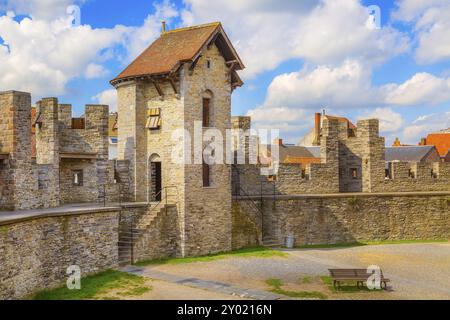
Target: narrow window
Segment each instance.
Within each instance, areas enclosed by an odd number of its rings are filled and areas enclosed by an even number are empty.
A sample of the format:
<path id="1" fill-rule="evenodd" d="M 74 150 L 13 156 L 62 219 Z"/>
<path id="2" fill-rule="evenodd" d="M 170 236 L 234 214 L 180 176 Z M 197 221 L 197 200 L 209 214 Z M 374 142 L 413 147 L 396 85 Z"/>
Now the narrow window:
<path id="1" fill-rule="evenodd" d="M 392 171 L 393 173 L 392 164 L 393 163 L 388 163 L 387 168 L 386 170 L 385 168 L 385 180 L 392 180 L 393 176 Z"/>
<path id="2" fill-rule="evenodd" d="M 433 179 L 437 179 L 438 177 L 438 176 L 437 172 L 433 169 L 431 171 L 431 176 Z"/>
<path id="3" fill-rule="evenodd" d="M 203 187 L 209 187 L 211 186 L 210 173 L 210 165 L 204 162 L 203 165 Z"/>
<path id="4" fill-rule="evenodd" d="M 211 60 L 208 59 L 207 62 L 207 68 L 210 69 L 211 67 Z"/>
<path id="5" fill-rule="evenodd" d="M 83 186 L 83 171 L 81 170 L 74 170 L 73 172 L 72 170 L 73 184 L 75 186 Z"/>
<path id="6" fill-rule="evenodd" d="M 358 179 L 358 170 L 355 168 L 351 168 L 350 171 L 350 175 L 352 179 Z"/>
<path id="7" fill-rule="evenodd" d="M 210 127 L 210 99 L 206 98 L 204 98 L 203 101 L 203 127 L 206 128 Z"/>
<path id="8" fill-rule="evenodd" d="M 409 171 L 408 176 L 413 179 L 415 179 L 415 172 L 411 169 L 409 169 Z"/>

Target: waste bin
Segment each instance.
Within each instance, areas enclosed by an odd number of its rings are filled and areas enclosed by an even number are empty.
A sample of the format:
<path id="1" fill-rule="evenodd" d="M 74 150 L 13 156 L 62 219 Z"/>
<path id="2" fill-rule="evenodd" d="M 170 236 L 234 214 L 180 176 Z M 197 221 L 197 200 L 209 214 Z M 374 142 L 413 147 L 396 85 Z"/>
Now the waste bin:
<path id="1" fill-rule="evenodd" d="M 295 239 L 294 235 L 288 235 L 286 238 L 286 244 L 285 242 L 286 248 L 287 248 L 291 249 L 295 247 L 294 246 Z"/>

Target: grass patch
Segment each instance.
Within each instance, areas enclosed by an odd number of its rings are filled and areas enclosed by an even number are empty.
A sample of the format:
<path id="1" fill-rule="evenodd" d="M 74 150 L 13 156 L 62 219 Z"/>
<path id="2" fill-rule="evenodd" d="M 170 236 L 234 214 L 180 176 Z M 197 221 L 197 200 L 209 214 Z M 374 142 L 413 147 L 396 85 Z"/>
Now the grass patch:
<path id="1" fill-rule="evenodd" d="M 334 288 L 332 277 L 328 276 L 322 276 L 321 278 L 322 282 L 326 285 L 331 292 L 336 293 L 350 293 L 371 292 L 383 292 L 385 291 L 381 289 L 371 290 L 364 286 L 360 288 L 356 287 L 356 282 L 348 282 L 350 283 L 341 282 L 341 284 L 340 289 L 338 289 Z"/>
<path id="2" fill-rule="evenodd" d="M 253 248 L 247 248 L 229 252 L 210 255 L 197 257 L 179 258 L 158 259 L 152 260 L 140 261 L 134 265 L 140 266 L 144 266 L 156 264 L 179 264 L 201 262 L 209 262 L 234 257 L 242 257 L 263 258 L 282 257 L 284 258 L 288 256 L 288 254 L 280 251 L 268 248 L 258 247 Z"/>
<path id="3" fill-rule="evenodd" d="M 81 290 L 70 290 L 65 286 L 56 289 L 43 291 L 36 294 L 33 298 L 35 300 L 90 300 L 97 299 L 116 300 L 120 298 L 110 293 L 113 291 L 120 296 L 139 296 L 151 290 L 151 287 L 145 286 L 145 279 L 142 277 L 114 270 L 109 270 L 98 274 L 86 277 L 81 280 Z"/>
<path id="4" fill-rule="evenodd" d="M 343 248 L 356 247 L 372 245 L 382 245 L 405 244 L 411 244 L 442 243 L 448 243 L 450 240 L 442 239 L 436 240 L 397 240 L 375 241 L 370 241 L 358 242 L 348 243 L 328 244 L 304 245 L 296 246 L 296 248 L 301 249 L 317 249 L 338 248 Z"/>
<path id="5" fill-rule="evenodd" d="M 271 278 L 266 280 L 266 284 L 267 284 L 272 287 L 271 292 L 282 295 L 294 298 L 303 298 L 318 299 L 323 300 L 328 299 L 326 295 L 320 292 L 314 291 L 308 292 L 310 291 L 293 291 L 285 290 L 282 288 L 283 284 L 282 280 L 278 279 Z"/>
<path id="6" fill-rule="evenodd" d="M 305 284 L 311 284 L 312 282 L 312 278 L 308 276 L 304 277 L 301 279 L 301 281 L 304 285 Z"/>

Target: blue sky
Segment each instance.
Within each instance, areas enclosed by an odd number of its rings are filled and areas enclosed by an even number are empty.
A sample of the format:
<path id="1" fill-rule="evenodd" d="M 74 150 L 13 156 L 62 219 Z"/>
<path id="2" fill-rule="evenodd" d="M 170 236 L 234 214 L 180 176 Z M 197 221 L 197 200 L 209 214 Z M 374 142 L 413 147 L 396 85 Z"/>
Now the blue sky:
<path id="1" fill-rule="evenodd" d="M 362 118 L 380 117 L 382 133 L 390 144 L 396 136 L 408 143 L 417 143 L 426 133 L 450 127 L 450 0 L 402 0 L 396 1 L 322 0 L 286 1 L 264 0 L 196 0 L 160 1 L 134 0 L 130 2 L 99 0 L 0 0 L 0 91 L 13 89 L 32 92 L 34 101 L 46 96 L 56 96 L 64 103 L 73 103 L 75 115 L 82 115 L 84 103 L 108 103 L 113 109 L 116 102 L 113 89 L 108 82 L 116 75 L 159 35 L 161 19 L 166 19 L 170 28 L 221 20 L 247 67 L 242 74 L 246 85 L 234 92 L 232 109 L 234 115 L 252 115 L 255 128 L 279 128 L 287 142 L 296 143 L 312 127 L 312 114 L 324 109 L 331 114 L 346 116 L 355 121 Z M 372 23 L 366 9 L 370 5 L 378 5 L 381 13 L 381 29 Z M 73 16 L 65 11 L 72 4 L 80 7 L 81 25 L 72 25 Z"/>

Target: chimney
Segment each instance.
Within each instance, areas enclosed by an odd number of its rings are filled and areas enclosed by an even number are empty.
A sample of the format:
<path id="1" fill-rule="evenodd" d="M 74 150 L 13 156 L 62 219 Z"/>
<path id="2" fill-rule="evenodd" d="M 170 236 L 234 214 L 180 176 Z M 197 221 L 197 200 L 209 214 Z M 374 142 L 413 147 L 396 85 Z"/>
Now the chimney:
<path id="1" fill-rule="evenodd" d="M 321 123 L 321 113 L 316 113 L 315 116 L 315 123 L 314 136 L 313 145 L 318 146 L 320 145 L 320 141 Z"/>
<path id="2" fill-rule="evenodd" d="M 427 139 L 426 138 L 422 138 L 420 144 L 420 146 L 426 146 L 427 144 Z"/>
<path id="3" fill-rule="evenodd" d="M 274 145 L 282 146 L 284 145 L 283 143 L 283 139 L 275 139 L 274 141 Z"/>
<path id="4" fill-rule="evenodd" d="M 162 34 L 166 33 L 166 21 L 163 20 L 162 23 Z"/>

